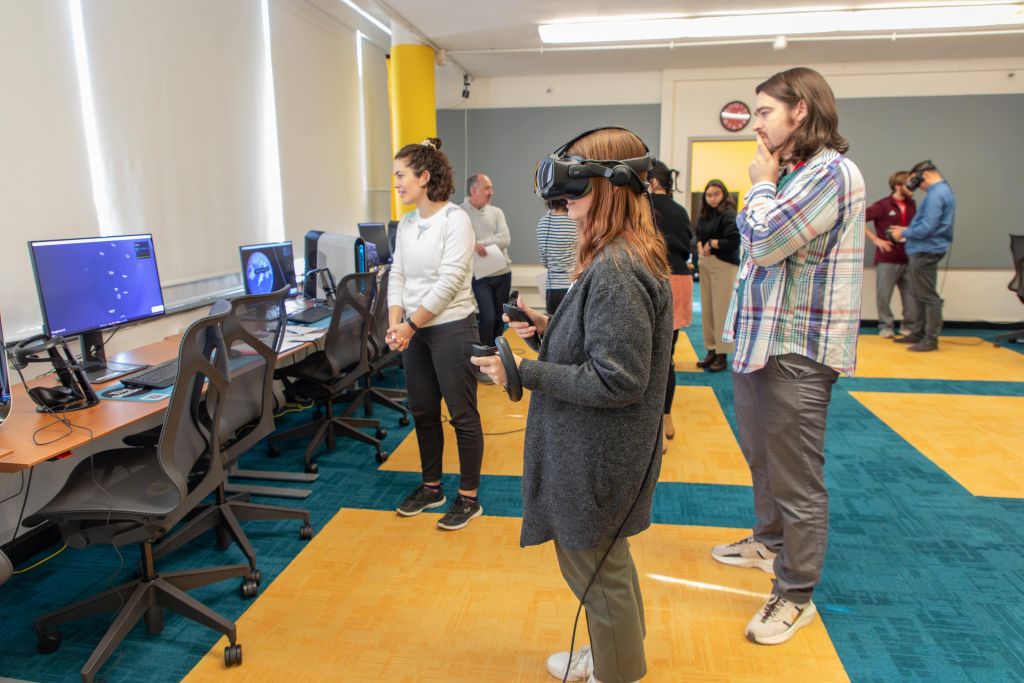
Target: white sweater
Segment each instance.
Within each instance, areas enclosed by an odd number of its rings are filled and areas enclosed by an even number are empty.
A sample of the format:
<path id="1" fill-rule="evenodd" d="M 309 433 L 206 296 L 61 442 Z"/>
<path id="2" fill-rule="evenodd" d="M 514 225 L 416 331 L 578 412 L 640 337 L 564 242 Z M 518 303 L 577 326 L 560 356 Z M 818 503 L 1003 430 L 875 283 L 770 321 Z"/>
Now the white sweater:
<path id="1" fill-rule="evenodd" d="M 499 247 L 507 263 L 507 268 L 491 273 L 491 276 L 506 274 L 511 272 L 511 259 L 508 252 L 508 248 L 510 244 L 510 233 L 504 213 L 501 209 L 490 204 L 485 205 L 482 209 L 474 208 L 467 197 L 460 206 L 465 210 L 471 219 L 476 241 L 486 246 L 493 244 Z"/>
<path id="2" fill-rule="evenodd" d="M 401 306 L 409 317 L 421 306 L 436 315 L 424 326 L 431 326 L 463 319 L 478 310 L 472 290 L 472 255 L 476 244 L 470 217 L 457 205 L 449 202 L 429 218 L 421 219 L 416 209 L 403 216 L 397 228 L 396 247 L 389 278 L 388 293 L 388 306 Z"/>

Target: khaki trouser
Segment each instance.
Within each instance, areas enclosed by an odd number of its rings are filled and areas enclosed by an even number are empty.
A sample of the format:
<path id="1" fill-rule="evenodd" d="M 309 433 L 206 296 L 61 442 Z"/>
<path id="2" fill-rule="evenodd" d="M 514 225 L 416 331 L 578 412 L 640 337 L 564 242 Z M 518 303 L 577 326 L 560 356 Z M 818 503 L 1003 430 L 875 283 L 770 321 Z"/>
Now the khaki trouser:
<path id="1" fill-rule="evenodd" d="M 726 316 L 732 293 L 738 266 L 721 260 L 712 254 L 700 259 L 700 285 L 703 333 L 705 349 L 721 354 L 733 354 L 734 344 L 721 341 Z"/>
<path id="2" fill-rule="evenodd" d="M 624 538 L 584 551 L 567 550 L 555 542 L 556 554 L 563 576 L 578 599 L 582 596 L 601 558 L 610 545 L 613 545 L 586 595 L 585 609 L 595 667 L 593 676 L 602 683 L 631 683 L 639 680 L 647 673 L 643 642 L 646 632 L 642 599 L 637 572 L 630 553 L 628 540 Z"/>

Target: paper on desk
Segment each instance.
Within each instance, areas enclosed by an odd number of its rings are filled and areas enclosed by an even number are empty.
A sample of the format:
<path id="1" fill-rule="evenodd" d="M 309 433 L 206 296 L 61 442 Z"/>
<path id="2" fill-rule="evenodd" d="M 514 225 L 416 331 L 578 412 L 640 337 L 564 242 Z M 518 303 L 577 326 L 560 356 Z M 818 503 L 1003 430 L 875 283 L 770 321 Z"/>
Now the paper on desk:
<path id="1" fill-rule="evenodd" d="M 480 256 L 474 249 L 473 260 L 473 271 L 474 277 L 479 278 L 485 277 L 493 274 L 501 270 L 507 269 L 509 264 L 501 250 L 497 245 L 492 244 L 485 247 L 486 251 L 486 256 Z"/>
<path id="2" fill-rule="evenodd" d="M 285 329 L 286 334 L 292 335 L 292 334 L 296 335 L 313 334 L 311 333 L 323 334 L 323 330 L 320 327 L 289 323 Z"/>

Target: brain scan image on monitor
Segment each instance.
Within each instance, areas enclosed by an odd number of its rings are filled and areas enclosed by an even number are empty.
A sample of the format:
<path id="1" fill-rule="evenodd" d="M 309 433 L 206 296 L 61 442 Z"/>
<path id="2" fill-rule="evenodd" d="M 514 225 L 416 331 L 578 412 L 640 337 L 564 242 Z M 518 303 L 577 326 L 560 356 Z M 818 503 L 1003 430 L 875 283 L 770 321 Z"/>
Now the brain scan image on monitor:
<path id="1" fill-rule="evenodd" d="M 245 274 L 248 285 L 247 289 L 252 294 L 266 294 L 273 291 L 274 281 L 274 274 L 271 262 L 267 255 L 260 251 L 255 251 L 248 256 Z"/>

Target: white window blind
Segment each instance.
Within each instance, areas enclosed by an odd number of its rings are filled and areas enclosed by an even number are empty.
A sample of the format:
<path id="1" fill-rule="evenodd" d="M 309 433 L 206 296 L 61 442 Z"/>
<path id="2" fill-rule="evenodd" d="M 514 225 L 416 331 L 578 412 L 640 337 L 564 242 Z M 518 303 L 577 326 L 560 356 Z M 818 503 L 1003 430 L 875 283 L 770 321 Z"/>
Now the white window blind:
<path id="1" fill-rule="evenodd" d="M 39 0 L 32 2 L 0 1 L 0 82 L 4 90 L 0 116 L 0 147 L 3 151 L 3 161 L 0 165 L 0 251 L 4 284 L 0 289 L 0 303 L 6 338 L 10 341 L 37 333 L 41 320 L 26 242 L 30 240 L 97 235 L 96 213 L 93 203 L 80 106 L 68 6 L 66 0 Z"/>

